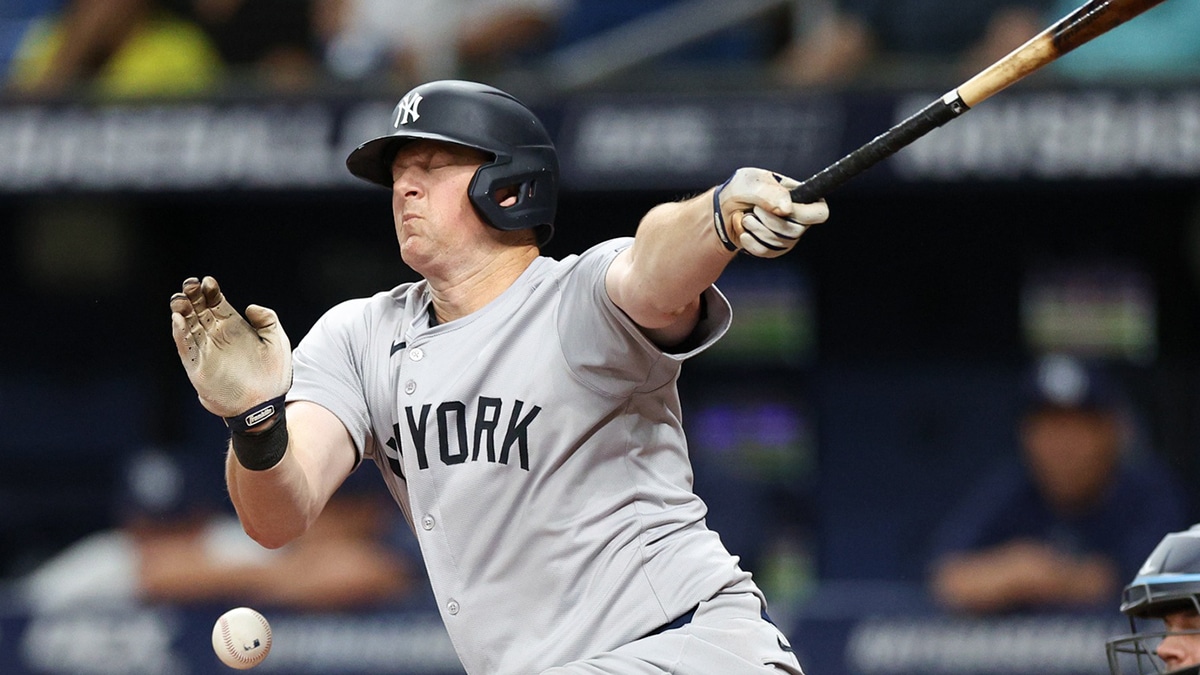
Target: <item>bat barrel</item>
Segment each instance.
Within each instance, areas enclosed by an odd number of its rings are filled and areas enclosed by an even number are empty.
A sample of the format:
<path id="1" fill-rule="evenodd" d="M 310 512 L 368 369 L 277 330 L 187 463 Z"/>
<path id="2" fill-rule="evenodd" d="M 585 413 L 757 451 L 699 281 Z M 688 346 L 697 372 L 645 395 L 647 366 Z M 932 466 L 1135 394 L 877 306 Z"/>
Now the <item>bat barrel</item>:
<path id="1" fill-rule="evenodd" d="M 1091 0 L 1057 22 L 1046 31 L 1054 45 L 1056 55 L 1062 55 L 1110 30 L 1166 0 Z"/>
<path id="2" fill-rule="evenodd" d="M 1090 0 L 945 96 L 803 182 L 790 193 L 795 202 L 811 202 L 822 198 L 830 191 L 934 129 L 957 117 L 991 96 L 1066 53 L 1165 1 L 1161 0 Z"/>
<path id="3" fill-rule="evenodd" d="M 957 90 L 968 106 L 973 107 L 1005 88 L 1083 44 L 1113 29 L 1165 0 L 1090 0 L 960 86 Z"/>

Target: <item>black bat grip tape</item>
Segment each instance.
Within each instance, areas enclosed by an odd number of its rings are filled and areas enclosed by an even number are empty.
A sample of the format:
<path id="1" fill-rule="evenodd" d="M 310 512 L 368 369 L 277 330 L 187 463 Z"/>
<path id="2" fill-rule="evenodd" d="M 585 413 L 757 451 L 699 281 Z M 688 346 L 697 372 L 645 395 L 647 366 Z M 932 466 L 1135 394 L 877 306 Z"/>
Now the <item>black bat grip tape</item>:
<path id="1" fill-rule="evenodd" d="M 793 202 L 810 203 L 818 200 L 835 188 L 903 148 L 927 133 L 966 112 L 969 108 L 955 92 L 932 103 L 861 147 L 804 181 L 790 192 Z"/>

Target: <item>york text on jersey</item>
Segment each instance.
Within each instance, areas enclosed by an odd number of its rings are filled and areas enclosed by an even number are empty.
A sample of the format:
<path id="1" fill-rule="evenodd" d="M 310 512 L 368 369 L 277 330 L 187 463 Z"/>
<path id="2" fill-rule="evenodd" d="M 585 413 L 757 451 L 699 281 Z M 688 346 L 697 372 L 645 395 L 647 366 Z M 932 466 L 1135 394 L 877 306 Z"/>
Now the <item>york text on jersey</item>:
<path id="1" fill-rule="evenodd" d="M 392 471 L 403 479 L 402 460 L 404 449 L 411 448 L 415 453 L 418 469 L 424 470 L 430 467 L 431 441 L 436 442 L 437 457 L 443 465 L 450 466 L 469 462 L 483 461 L 508 465 L 515 446 L 519 468 L 529 471 L 529 427 L 542 409 L 538 405 L 530 406 L 518 399 L 507 402 L 499 398 L 479 396 L 472 407 L 460 401 L 446 401 L 435 406 L 427 403 L 417 408 L 407 405 L 403 410 L 403 419 L 393 425 L 393 437 L 386 442 L 385 453 Z M 498 443 L 498 431 L 504 431 Z"/>

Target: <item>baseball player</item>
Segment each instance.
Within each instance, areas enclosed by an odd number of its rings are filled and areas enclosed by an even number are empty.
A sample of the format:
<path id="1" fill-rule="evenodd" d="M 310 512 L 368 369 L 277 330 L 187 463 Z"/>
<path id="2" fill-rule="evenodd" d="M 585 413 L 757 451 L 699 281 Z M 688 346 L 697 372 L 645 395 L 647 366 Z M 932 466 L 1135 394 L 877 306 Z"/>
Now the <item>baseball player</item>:
<path id="1" fill-rule="evenodd" d="M 1131 634 L 1109 641 L 1107 651 L 1111 674 L 1116 675 L 1155 673 L 1169 673 L 1173 675 L 1200 675 L 1200 524 L 1187 530 L 1168 534 L 1154 550 L 1134 579 L 1124 590 L 1120 609 L 1130 620 Z M 1152 621 L 1159 626 L 1143 625 Z"/>
<path id="2" fill-rule="evenodd" d="M 439 80 L 408 91 L 391 114 L 389 133 L 360 145 L 346 160 L 352 174 L 389 188 L 401 258 L 424 279 L 337 305 L 318 321 L 294 352 L 274 311 L 252 304 L 239 316 L 212 277 L 188 279 L 170 301 L 173 337 L 182 363 L 206 410 L 225 418 L 232 432 L 225 479 L 246 532 L 267 547 L 277 547 L 302 534 L 340 484 L 365 458 L 376 464 L 418 540 L 445 626 L 468 674 L 721 673 L 802 672 L 786 638 L 769 620 L 761 591 L 705 523 L 705 505 L 693 493 L 676 383 L 681 363 L 714 343 L 731 323 L 730 305 L 712 284 L 737 252 L 772 258 L 790 250 L 807 227 L 827 219 L 827 205 L 792 203 L 789 191 L 797 182 L 762 169 L 740 168 L 722 185 L 691 199 L 657 206 L 646 214 L 633 238 L 614 239 L 558 261 L 539 255 L 553 232 L 558 172 L 555 150 L 541 122 L 514 97 L 486 85 Z"/>

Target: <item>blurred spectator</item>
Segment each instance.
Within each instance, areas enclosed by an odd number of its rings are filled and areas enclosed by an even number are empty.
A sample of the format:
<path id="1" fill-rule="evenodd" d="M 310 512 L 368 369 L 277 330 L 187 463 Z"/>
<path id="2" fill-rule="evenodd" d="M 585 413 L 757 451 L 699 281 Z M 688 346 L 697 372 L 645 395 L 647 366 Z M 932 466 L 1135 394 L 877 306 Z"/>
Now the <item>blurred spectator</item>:
<path id="1" fill-rule="evenodd" d="M 310 27 L 309 0 L 69 0 L 65 7 L 28 32 L 14 59 L 9 79 L 10 89 L 39 94 L 56 94 L 80 88 L 111 96 L 185 95 L 205 92 L 244 74 L 258 85 L 278 89 L 293 89 L 310 83 L 317 72 Z"/>
<path id="2" fill-rule="evenodd" d="M 10 87 L 21 92 L 50 95 L 84 88 L 114 96 L 155 94 L 178 95 L 200 92 L 214 86 L 223 67 L 215 47 L 196 24 L 162 8 L 152 0 L 70 0 L 59 14 L 48 17 L 28 34 L 16 57 L 9 81 Z"/>
<path id="3" fill-rule="evenodd" d="M 67 0 L 8 0 L 0 5 L 0 73 L 7 73 L 26 35 L 32 27 L 37 26 L 41 20 L 60 11 Z"/>
<path id="4" fill-rule="evenodd" d="M 676 22 L 674 35 L 659 33 L 653 45 L 631 44 L 629 50 L 649 55 L 645 63 L 653 62 L 671 68 L 694 66 L 704 67 L 705 74 L 711 78 L 715 66 L 738 63 L 758 66 L 778 50 L 780 18 L 787 12 L 782 10 L 760 16 L 760 20 L 744 20 L 722 28 L 718 27 L 723 16 L 710 16 L 712 4 L 701 0 L 573 0 L 570 10 L 564 13 L 559 25 L 558 47 L 567 47 L 608 34 L 621 33 L 640 22 L 656 25 L 656 17 L 669 16 Z M 684 37 L 681 44 L 676 42 L 677 37 Z"/>
<path id="5" fill-rule="evenodd" d="M 1064 357 L 1050 357 L 1041 362 L 1030 380 L 1028 405 L 1019 427 L 1020 457 L 994 472 L 944 521 L 936 536 L 930 583 L 934 598 L 946 608 L 979 613 L 1039 609 L 1092 609 L 1107 605 L 1119 591 L 1121 580 L 1132 578 L 1161 532 L 1175 530 L 1186 524 L 1183 496 L 1170 473 L 1147 457 L 1134 457 L 1131 450 L 1132 425 L 1130 404 L 1105 373 Z"/>
<path id="6" fill-rule="evenodd" d="M 1140 83 L 1200 78 L 1200 2 L 1165 2 L 1106 34 L 1091 41 L 1057 60 L 1051 67 L 1058 75 L 1087 82 L 1106 81 L 1124 81 Z M 1056 0 L 1052 5 L 1047 18 L 1047 25 L 1070 13 L 1079 5 L 1079 0 Z"/>
<path id="7" fill-rule="evenodd" d="M 314 0 L 159 0 L 181 15 L 190 17 L 202 27 L 215 45 L 225 65 L 232 70 L 234 78 L 241 72 L 251 82 L 277 90 L 294 90 L 312 85 L 317 78 L 320 65 L 319 51 L 313 27 Z"/>
<path id="8" fill-rule="evenodd" d="M 1049 0 L 975 0 L 967 3 L 956 0 L 795 0 L 793 38 L 776 63 L 779 80 L 797 86 L 842 85 L 859 80 L 897 79 L 904 81 L 946 80 L 953 85 L 992 63 L 1045 28 L 1044 18 Z"/>
<path id="9" fill-rule="evenodd" d="M 160 452 L 139 454 L 128 466 L 125 490 L 118 508 L 121 526 L 83 538 L 17 581 L 18 594 L 32 611 L 52 611 L 92 604 L 223 602 L 314 609 L 334 609 L 397 602 L 413 587 L 412 566 L 391 540 L 392 504 L 377 477 L 368 470 L 351 475 L 306 536 L 278 550 L 265 549 L 246 536 L 224 497 L 220 458 L 205 466 Z"/>
<path id="10" fill-rule="evenodd" d="M 388 75 L 407 82 L 456 77 L 482 69 L 499 67 L 522 55 L 543 50 L 551 44 L 559 17 L 570 0 L 406 0 L 401 12 L 394 0 L 314 0 L 314 28 L 324 49 L 324 64 L 327 71 L 343 80 L 356 80 Z"/>

